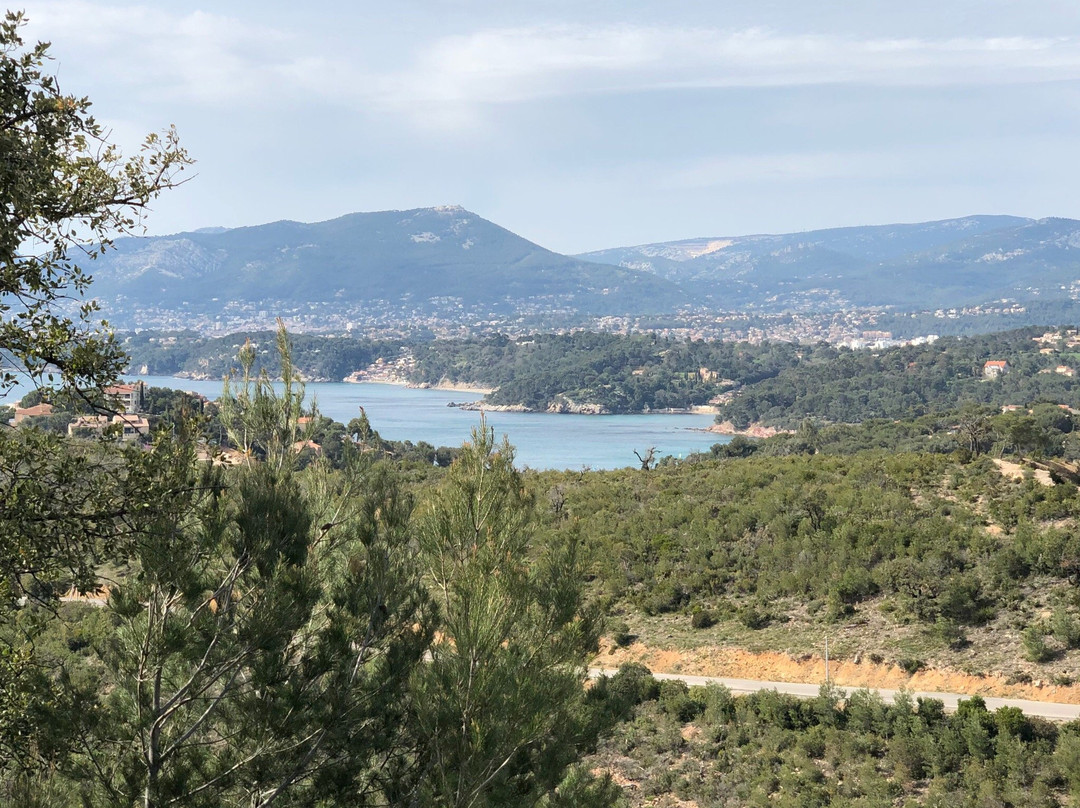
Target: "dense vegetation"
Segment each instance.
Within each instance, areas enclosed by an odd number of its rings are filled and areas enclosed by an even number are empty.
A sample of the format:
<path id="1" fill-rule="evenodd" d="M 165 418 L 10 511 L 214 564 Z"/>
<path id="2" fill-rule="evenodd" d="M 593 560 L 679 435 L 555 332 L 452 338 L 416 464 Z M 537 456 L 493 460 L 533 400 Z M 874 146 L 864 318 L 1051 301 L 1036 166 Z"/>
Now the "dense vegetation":
<path id="1" fill-rule="evenodd" d="M 303 399 L 283 329 L 275 339 L 281 387 L 255 371 L 256 348 L 240 350 L 241 377 L 225 385 L 214 416 L 220 435 L 205 435 L 194 400 L 151 393 L 152 405 L 165 411 L 150 444 L 68 436 L 33 425 L 0 428 L 0 803 L 6 806 L 334 806 L 612 805 L 617 795 L 608 782 L 573 766 L 605 727 L 605 715 L 585 693 L 585 661 L 598 639 L 598 615 L 585 599 L 578 541 L 540 529 L 531 493 L 513 464 L 513 451 L 482 428 L 415 512 L 403 466 L 387 463 L 378 437 L 361 418 L 336 464 L 318 461 L 302 469 Z M 87 304 L 70 320 L 57 307 L 88 282 L 70 256 L 98 252 L 111 235 L 132 229 L 141 209 L 188 160 L 171 135 L 150 138 L 137 158 L 125 162 L 88 113 L 89 101 L 60 94 L 55 79 L 43 72 L 49 46 L 24 46 L 21 15 L 9 12 L 0 23 L 0 138 L 6 158 L 0 168 L 0 343 L 5 359 L 31 378 L 58 378 L 64 389 L 41 393 L 58 401 L 91 405 L 115 379 L 124 357 Z M 231 465 L 215 455 L 214 437 L 236 448 Z M 3 374 L 0 391 L 11 388 L 15 374 Z M 42 253 L 23 256 L 27 243 Z"/>
<path id="2" fill-rule="evenodd" d="M 821 424 L 806 418 L 795 431 L 782 432 L 763 440 L 749 439 L 738 434 L 729 443 L 713 445 L 711 454 L 716 457 L 780 456 L 796 454 L 852 454 L 869 449 L 946 454 L 959 450 L 968 458 L 986 453 L 1000 457 L 1004 455 L 1041 461 L 1057 458 L 1073 461 L 1080 459 L 1080 434 L 1073 411 L 1056 404 L 1039 403 L 1027 408 L 1008 409 L 1002 412 L 991 406 L 969 404 L 951 411 L 905 420 L 869 419 L 853 424 Z"/>
<path id="3" fill-rule="evenodd" d="M 880 450 L 862 450 L 846 455 L 810 454 L 738 457 L 663 463 L 651 470 L 543 474 L 557 529 L 583 536 L 593 560 L 594 585 L 614 620 L 612 638 L 654 625 L 668 644 L 675 629 L 685 644 L 719 642 L 803 652 L 819 650 L 823 627 L 834 626 L 848 655 L 862 654 L 915 669 L 927 663 L 961 666 L 977 674 L 998 670 L 1012 676 L 1058 677 L 1067 684 L 1080 653 L 1080 544 L 1076 527 L 1080 507 L 1076 484 L 1062 480 L 1057 485 L 1004 475 L 985 454 L 972 462 L 967 452 L 898 454 Z M 717 624 L 711 634 L 694 639 L 692 630 Z"/>
<path id="4" fill-rule="evenodd" d="M 1080 517 L 1080 498 L 1071 482 L 1051 487 L 1006 479 L 987 458 L 966 466 L 946 455 L 863 452 L 848 457 L 809 455 L 663 465 L 648 474 L 629 470 L 600 473 L 550 475 L 562 510 L 595 550 L 595 571 L 611 598 L 629 601 L 650 612 L 697 608 L 737 609 L 748 602 L 774 612 L 777 599 L 817 600 L 841 614 L 847 606 L 879 593 L 892 601 L 898 615 L 932 622 L 941 617 L 965 623 L 983 622 L 1029 575 L 1070 576 L 1080 563 L 1080 546 L 1070 530 L 1036 529 L 1037 523 Z M 984 530 L 988 521 L 1005 527 L 1009 534 L 996 537 Z"/>
<path id="5" fill-rule="evenodd" d="M 1032 340 L 1046 329 L 1032 328 L 965 338 L 943 338 L 929 345 L 899 347 L 877 352 L 821 347 L 797 366 L 785 368 L 775 376 L 744 387 L 729 402 L 720 406 L 719 419 L 732 421 L 739 428 L 755 423 L 793 428 L 808 417 L 839 423 L 856 423 L 871 418 L 904 419 L 950 410 L 967 401 L 1000 407 L 1046 401 L 1080 407 L 1080 385 L 1075 377 L 1045 371 L 1078 363 L 1076 350 L 1065 347 L 1062 339 L 1059 353 L 1040 354 L 1041 344 Z M 1010 369 L 998 379 L 983 378 L 983 366 L 987 360 L 1006 360 Z"/>
<path id="6" fill-rule="evenodd" d="M 583 749 L 593 746 L 606 721 L 584 697 L 584 661 L 597 640 L 598 614 L 584 601 L 578 539 L 539 530 L 531 493 L 513 466 L 513 451 L 482 430 L 414 512 L 407 467 L 392 466 L 364 442 L 378 439 L 370 430 L 349 443 L 341 471 L 319 461 L 298 472 L 294 444 L 303 410 L 286 366 L 282 395 L 263 380 L 234 388 L 221 400 L 219 420 L 249 460 L 235 470 L 195 461 L 196 435 L 187 421 L 159 431 L 150 450 L 117 451 L 110 442 L 69 440 L 29 426 L 0 435 L 6 457 L 22 450 L 28 479 L 9 477 L 8 502 L 21 501 L 21 510 L 4 509 L 6 585 L 0 624 L 0 711 L 0 797 L 5 805 L 168 804 L 503 805 L 558 804 L 556 792 Z M 64 603 L 60 596 L 71 587 L 96 592 L 98 606 Z M 603 783 L 579 771 L 565 789 L 602 787 Z"/>
<path id="7" fill-rule="evenodd" d="M 963 702 L 956 714 L 946 715 L 939 700 L 906 697 L 889 706 L 874 694 L 859 690 L 847 699 L 825 687 L 816 699 L 802 701 L 770 691 L 734 698 L 724 687 L 691 688 L 674 681 L 655 682 L 644 670 L 626 667 L 615 679 L 602 683 L 602 690 L 629 694 L 637 705 L 588 763 L 618 776 L 629 806 L 691 804 L 717 806 L 775 806 L 797 808 L 820 806 L 857 806 L 869 808 L 903 805 L 954 806 L 1056 806 L 1080 798 L 1080 724 L 1061 726 L 1026 717 L 1013 707 L 989 711 L 979 696 Z"/>
<path id="8" fill-rule="evenodd" d="M 219 379 L 238 370 L 238 353 L 249 342 L 256 350 L 254 372 L 265 371 L 275 378 L 280 377 L 281 369 L 273 331 L 241 332 L 220 337 L 205 337 L 189 332 L 170 333 L 149 331 L 124 334 L 120 343 L 129 356 L 129 368 L 134 373 L 148 375 L 172 375 L 185 374 L 202 378 Z M 339 381 L 352 372 L 366 367 L 379 357 L 396 355 L 401 347 L 399 343 L 350 338 L 334 338 L 299 334 L 292 337 L 292 362 L 310 381 Z"/>
<path id="9" fill-rule="evenodd" d="M 542 411 L 562 401 L 599 404 L 610 412 L 635 412 L 702 405 L 726 386 L 751 383 L 777 375 L 784 368 L 795 366 L 804 350 L 784 342 L 754 347 L 742 344 L 662 339 L 653 334 L 624 336 L 579 332 L 565 335 L 537 335 L 516 340 L 502 337 L 463 341 L 443 341 L 413 346 L 416 359 L 415 381 L 433 383 L 440 381 L 469 382 L 498 389 L 487 399 L 493 404 L 519 404 Z"/>

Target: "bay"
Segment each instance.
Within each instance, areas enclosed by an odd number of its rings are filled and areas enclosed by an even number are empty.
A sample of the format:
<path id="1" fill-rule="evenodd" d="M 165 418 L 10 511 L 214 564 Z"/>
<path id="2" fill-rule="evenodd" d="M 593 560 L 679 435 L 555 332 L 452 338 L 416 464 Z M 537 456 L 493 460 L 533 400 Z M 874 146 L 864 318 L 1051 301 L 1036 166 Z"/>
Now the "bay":
<path id="1" fill-rule="evenodd" d="M 713 422 L 712 416 L 696 414 L 588 415 L 490 412 L 485 414 L 488 425 L 494 428 L 497 438 L 505 434 L 516 449 L 517 464 L 537 469 L 609 469 L 639 465 L 634 450 L 644 455 L 650 447 L 655 447 L 657 459 L 666 455 L 684 457 L 689 453 L 707 451 L 712 444 L 728 442 L 729 437 L 702 431 Z M 470 437 L 471 430 L 480 424 L 480 413 L 447 406 L 451 402 L 462 403 L 482 399 L 479 393 L 416 388 L 376 383 L 310 383 L 305 386 L 309 402 L 313 397 L 321 413 L 344 424 L 358 416 L 362 405 L 373 427 L 387 440 L 425 441 L 435 446 L 459 446 Z M 223 385 L 217 381 L 198 381 L 180 378 L 141 376 L 146 385 L 193 391 L 212 399 L 219 396 Z"/>

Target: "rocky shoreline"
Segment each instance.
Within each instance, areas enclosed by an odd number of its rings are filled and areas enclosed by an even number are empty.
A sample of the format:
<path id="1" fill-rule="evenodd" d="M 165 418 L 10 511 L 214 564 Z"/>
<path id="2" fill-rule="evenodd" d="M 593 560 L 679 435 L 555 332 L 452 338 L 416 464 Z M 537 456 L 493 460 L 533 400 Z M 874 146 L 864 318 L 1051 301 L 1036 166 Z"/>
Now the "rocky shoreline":
<path id="1" fill-rule="evenodd" d="M 731 421 L 724 421 L 708 427 L 705 431 L 728 435 L 740 435 L 758 438 L 766 438 L 774 436 L 778 434 L 791 434 L 794 430 L 786 430 L 773 427 L 764 426 L 758 423 L 753 423 L 745 429 L 737 429 Z"/>
<path id="2" fill-rule="evenodd" d="M 489 404 L 484 400 L 468 402 L 449 402 L 447 406 L 469 411 L 500 412 L 530 413 L 535 412 L 554 414 L 574 414 L 597 415 L 611 414 L 609 410 L 601 405 L 593 403 L 578 403 L 567 400 L 560 400 L 550 403 L 546 409 L 535 409 L 522 404 Z"/>

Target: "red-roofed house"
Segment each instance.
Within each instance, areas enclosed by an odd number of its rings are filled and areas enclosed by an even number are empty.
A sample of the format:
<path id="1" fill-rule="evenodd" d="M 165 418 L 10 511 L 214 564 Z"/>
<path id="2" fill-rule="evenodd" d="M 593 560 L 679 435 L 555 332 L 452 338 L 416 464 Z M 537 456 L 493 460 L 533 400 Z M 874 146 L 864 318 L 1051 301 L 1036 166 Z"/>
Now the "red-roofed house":
<path id="1" fill-rule="evenodd" d="M 54 409 L 52 404 L 42 403 L 37 405 L 25 408 L 16 406 L 14 417 L 11 422 L 13 425 L 17 425 L 27 418 L 52 415 Z"/>
<path id="2" fill-rule="evenodd" d="M 1003 375 L 1008 369 L 1007 360 L 989 360 L 984 363 L 983 372 L 984 378 L 993 379 Z"/>

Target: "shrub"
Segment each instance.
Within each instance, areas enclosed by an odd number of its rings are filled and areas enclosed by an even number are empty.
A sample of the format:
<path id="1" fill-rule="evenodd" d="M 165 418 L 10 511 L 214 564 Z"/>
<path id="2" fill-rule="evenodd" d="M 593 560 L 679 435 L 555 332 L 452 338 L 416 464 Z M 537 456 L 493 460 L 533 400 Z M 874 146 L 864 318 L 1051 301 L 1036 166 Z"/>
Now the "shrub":
<path id="1" fill-rule="evenodd" d="M 1068 649 L 1080 648 L 1080 622 L 1072 615 L 1065 611 L 1060 605 L 1054 612 L 1050 621 L 1050 628 L 1052 635 Z"/>
<path id="2" fill-rule="evenodd" d="M 635 635 L 631 634 L 628 624 L 622 620 L 613 621 L 609 626 L 609 633 L 611 638 L 618 647 L 625 647 L 631 644 L 635 638 Z"/>
<path id="3" fill-rule="evenodd" d="M 1042 663 L 1049 661 L 1054 655 L 1046 643 L 1045 636 L 1039 627 L 1035 625 L 1031 625 L 1021 633 L 1021 639 L 1026 658 L 1031 662 Z"/>
<path id="4" fill-rule="evenodd" d="M 984 597 L 979 581 L 970 574 L 957 575 L 949 580 L 939 598 L 939 606 L 942 615 L 958 622 L 978 624 L 986 622 L 993 617 L 994 612 L 992 604 Z"/>
<path id="5" fill-rule="evenodd" d="M 703 693 L 692 693 L 684 682 L 677 680 L 662 680 L 659 687 L 659 702 L 663 710 L 682 724 L 691 721 L 704 711 L 705 703 Z M 694 691 L 701 691 L 699 687 Z"/>
<path id="6" fill-rule="evenodd" d="M 897 665 L 903 670 L 910 675 L 915 673 L 923 668 L 925 663 L 923 661 L 916 658 L 902 658 L 897 661 Z"/>
<path id="7" fill-rule="evenodd" d="M 969 644 L 962 628 L 955 621 L 942 617 L 936 621 L 931 633 L 934 637 L 954 650 L 962 648 Z"/>
<path id="8" fill-rule="evenodd" d="M 714 725 L 725 723 L 733 719 L 736 715 L 734 698 L 730 690 L 722 684 L 710 684 L 705 687 L 704 694 L 704 702 L 705 706 L 704 715 L 705 719 L 709 724 Z"/>
<path id="9" fill-rule="evenodd" d="M 717 622 L 715 617 L 711 611 L 705 610 L 700 610 L 693 613 L 691 620 L 691 626 L 695 629 L 706 629 L 712 626 Z"/>
<path id="10" fill-rule="evenodd" d="M 607 681 L 607 691 L 610 697 L 624 705 L 631 707 L 657 698 L 659 694 L 659 683 L 655 680 L 647 667 L 638 663 L 626 663 L 621 666 L 616 674 Z"/>
<path id="11" fill-rule="evenodd" d="M 833 584 L 830 594 L 841 602 L 847 604 L 854 604 L 876 593 L 878 588 L 867 569 L 859 566 L 853 566 L 847 568 L 838 581 Z"/>
<path id="12" fill-rule="evenodd" d="M 655 585 L 645 597 L 641 605 L 646 614 L 654 615 L 676 611 L 685 606 L 689 599 L 689 595 L 685 587 L 670 580 L 665 580 Z"/>
<path id="13" fill-rule="evenodd" d="M 745 627 L 754 630 L 758 630 L 767 627 L 773 618 L 773 615 L 766 610 L 751 604 L 740 609 L 738 613 L 738 619 Z"/>

